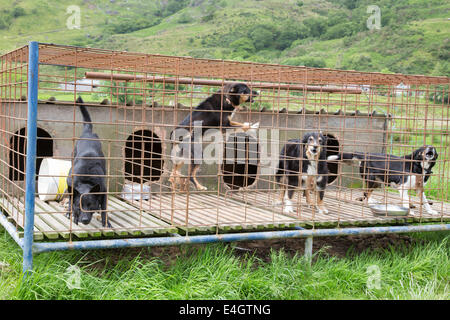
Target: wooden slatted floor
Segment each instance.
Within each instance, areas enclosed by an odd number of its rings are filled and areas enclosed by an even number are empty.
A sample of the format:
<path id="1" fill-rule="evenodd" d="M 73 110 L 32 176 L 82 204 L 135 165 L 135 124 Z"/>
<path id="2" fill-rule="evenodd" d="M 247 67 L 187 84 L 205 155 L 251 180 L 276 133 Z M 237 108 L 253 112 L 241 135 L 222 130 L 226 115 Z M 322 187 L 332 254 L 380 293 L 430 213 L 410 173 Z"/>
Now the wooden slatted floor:
<path id="1" fill-rule="evenodd" d="M 125 201 L 115 197 L 108 197 L 109 218 L 113 228 L 102 228 L 100 221 L 94 217 L 89 225 L 75 225 L 65 215 L 65 208 L 58 202 L 44 202 L 36 197 L 35 240 L 53 239 L 86 238 L 148 236 L 175 233 L 179 231 L 194 233 L 199 232 L 208 232 L 253 231 L 265 229 L 280 229 L 301 226 L 331 227 L 340 226 L 369 226 L 379 224 L 395 224 L 407 222 L 439 222 L 450 221 L 450 203 L 433 203 L 433 208 L 442 214 L 439 216 L 432 216 L 416 209 L 416 217 L 375 216 L 366 205 L 353 199 L 361 195 L 361 191 L 343 190 L 329 188 L 326 193 L 325 203 L 329 211 L 329 214 L 320 214 L 316 211 L 307 207 L 304 198 L 299 201 L 297 192 L 294 201 L 297 212 L 289 215 L 283 214 L 281 205 L 275 206 L 274 202 L 279 196 L 279 192 L 264 192 L 260 191 L 232 192 L 220 196 L 212 193 L 192 194 L 179 193 L 153 195 L 149 200 L 135 201 Z M 10 199 L 0 198 L 0 206 L 19 227 L 23 227 L 23 218 L 24 207 L 23 200 L 15 198 Z M 389 204 L 401 201 L 397 195 L 389 194 Z M 383 193 L 375 194 L 379 201 L 384 201 Z"/>
<path id="2" fill-rule="evenodd" d="M 324 201 L 329 213 L 327 214 L 320 214 L 316 211 L 306 206 L 305 197 L 299 201 L 299 194 L 297 191 L 293 200 L 293 204 L 295 213 L 289 215 L 303 222 L 310 224 L 314 223 L 317 226 L 328 227 L 340 225 L 341 226 L 348 226 L 352 225 L 359 226 L 379 224 L 392 224 L 410 222 L 433 222 L 450 221 L 450 203 L 444 202 L 435 202 L 431 207 L 440 214 L 439 216 L 427 214 L 423 209 L 420 213 L 418 198 L 413 197 L 411 202 L 416 205 L 415 216 L 382 216 L 374 215 L 365 203 L 354 200 L 362 195 L 361 190 L 343 189 L 330 189 L 326 191 Z M 282 205 L 274 205 L 274 203 L 279 197 L 279 191 L 268 192 L 255 191 L 253 192 L 230 192 L 227 196 L 235 200 L 257 207 L 269 208 L 278 213 L 282 213 L 283 208 Z M 387 196 L 389 204 L 401 204 L 400 197 L 394 193 L 389 193 Z M 373 197 L 380 203 L 385 203 L 386 195 L 381 192 L 374 192 Z"/>
<path id="3" fill-rule="evenodd" d="M 298 226 L 303 224 L 296 219 L 267 209 L 262 207 L 256 207 L 251 204 L 246 204 L 239 201 L 214 194 L 189 194 L 179 193 L 177 194 L 168 194 L 152 197 L 148 200 L 138 201 L 131 202 L 137 207 L 141 207 L 145 210 L 151 211 L 153 215 L 186 231 L 192 232 L 201 231 L 214 231 L 217 229 L 224 231 L 233 230 L 251 230 L 267 228 L 274 228 L 278 229 Z"/>
<path id="4" fill-rule="evenodd" d="M 175 227 L 152 216 L 149 212 L 141 210 L 115 197 L 109 197 L 107 209 L 109 213 L 108 217 L 113 228 L 103 228 L 99 219 L 100 215 L 95 214 L 90 224 L 84 225 L 80 223 L 76 225 L 65 216 L 65 208 L 59 203 L 54 201 L 44 202 L 37 197 L 35 204 L 35 219 L 34 236 L 35 240 L 52 239 L 68 239 L 71 235 L 77 238 L 119 237 L 140 236 L 147 236 L 174 233 L 178 231 Z M 15 198 L 8 200 L 4 198 L 0 198 L 0 206 L 7 212 L 9 216 L 19 227 L 23 228 L 24 224 L 23 214 L 24 210 L 23 198 L 19 200 Z M 19 232 L 19 236 L 23 236 L 23 232 Z"/>

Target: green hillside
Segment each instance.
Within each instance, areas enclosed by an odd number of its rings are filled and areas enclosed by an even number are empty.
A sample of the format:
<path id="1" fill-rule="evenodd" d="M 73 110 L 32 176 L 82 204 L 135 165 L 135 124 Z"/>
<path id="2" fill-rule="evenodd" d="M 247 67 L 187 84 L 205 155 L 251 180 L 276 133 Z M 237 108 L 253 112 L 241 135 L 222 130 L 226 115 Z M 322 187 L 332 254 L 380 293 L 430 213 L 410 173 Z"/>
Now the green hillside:
<path id="1" fill-rule="evenodd" d="M 168 0 L 152 1 L 130 0 L 62 0 L 56 1 L 0 0 L 0 52 L 7 52 L 32 40 L 53 43 L 97 47 L 141 52 L 288 64 L 370 71 L 397 72 L 413 74 L 450 75 L 450 3 L 445 0 L 318 0 L 238 0 Z M 71 15 L 66 9 L 73 4 L 80 7 L 81 28 L 69 30 L 65 24 Z M 380 7 L 381 29 L 368 30 L 367 21 L 372 14 L 368 9 L 371 4 Z"/>

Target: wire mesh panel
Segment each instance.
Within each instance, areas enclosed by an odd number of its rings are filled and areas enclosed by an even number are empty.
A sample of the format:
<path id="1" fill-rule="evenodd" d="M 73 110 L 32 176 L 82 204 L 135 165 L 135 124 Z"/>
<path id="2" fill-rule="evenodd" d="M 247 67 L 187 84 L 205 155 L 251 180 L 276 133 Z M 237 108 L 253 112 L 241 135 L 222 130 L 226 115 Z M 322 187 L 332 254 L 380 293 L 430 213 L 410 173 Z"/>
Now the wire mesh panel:
<path id="1" fill-rule="evenodd" d="M 11 218 L 23 224 L 24 220 L 24 210 L 23 205 L 18 199 L 24 199 L 25 194 L 24 179 L 25 175 L 27 110 L 21 108 L 22 101 L 26 101 L 27 87 L 27 65 L 26 60 L 27 56 L 26 51 L 19 49 L 1 57 L 1 66 L 0 107 L 1 113 L 0 132 L 1 137 L 0 150 L 1 154 L 0 159 L 1 167 L 0 171 L 1 178 L 0 195 L 2 208 L 8 211 Z M 39 132 L 39 144 L 46 145 L 48 141 L 47 136 L 44 132 Z M 42 157 L 38 157 L 38 161 L 42 161 Z"/>
<path id="2" fill-rule="evenodd" d="M 107 237 L 153 236 L 171 233 L 223 233 L 229 231 L 332 226 L 390 224 L 409 222 L 449 221 L 449 78 L 361 72 L 143 54 L 64 46 L 39 44 L 39 89 L 37 145 L 35 231 L 35 239 L 79 239 Z M 1 56 L 0 205 L 21 231 L 23 227 L 24 187 L 26 149 L 27 47 Z"/>

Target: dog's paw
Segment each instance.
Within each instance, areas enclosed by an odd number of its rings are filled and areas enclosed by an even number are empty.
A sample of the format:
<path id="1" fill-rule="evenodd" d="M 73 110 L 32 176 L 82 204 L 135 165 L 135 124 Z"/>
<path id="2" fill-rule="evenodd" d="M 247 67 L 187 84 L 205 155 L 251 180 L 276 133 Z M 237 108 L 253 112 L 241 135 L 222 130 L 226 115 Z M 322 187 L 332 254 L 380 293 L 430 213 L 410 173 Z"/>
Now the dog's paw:
<path id="1" fill-rule="evenodd" d="M 293 207 L 291 206 L 285 206 L 283 210 L 284 213 L 286 214 L 290 214 L 294 213 Z"/>
<path id="2" fill-rule="evenodd" d="M 431 215 L 440 215 L 439 212 L 435 211 L 437 210 L 431 209 L 426 211 L 428 212 L 427 213 Z"/>
<path id="3" fill-rule="evenodd" d="M 277 206 L 284 204 L 282 203 L 284 202 L 280 200 L 276 200 L 272 202 L 272 205 Z"/>
<path id="4" fill-rule="evenodd" d="M 318 209 L 318 208 L 315 203 L 314 204 L 311 200 L 311 202 L 307 202 L 305 206 L 306 208 L 311 209 Z"/>
<path id="5" fill-rule="evenodd" d="M 411 216 L 415 216 L 416 215 L 414 210 L 411 209 L 409 212 L 410 217 Z"/>
<path id="6" fill-rule="evenodd" d="M 208 188 L 202 185 L 198 185 L 197 188 L 197 190 L 201 191 L 205 191 L 209 189 Z"/>
<path id="7" fill-rule="evenodd" d="M 358 201 L 362 201 L 360 202 L 364 201 L 365 197 L 359 197 L 354 200 Z"/>
<path id="8" fill-rule="evenodd" d="M 327 214 L 330 212 L 325 208 L 318 208 L 319 215 L 320 214 Z"/>

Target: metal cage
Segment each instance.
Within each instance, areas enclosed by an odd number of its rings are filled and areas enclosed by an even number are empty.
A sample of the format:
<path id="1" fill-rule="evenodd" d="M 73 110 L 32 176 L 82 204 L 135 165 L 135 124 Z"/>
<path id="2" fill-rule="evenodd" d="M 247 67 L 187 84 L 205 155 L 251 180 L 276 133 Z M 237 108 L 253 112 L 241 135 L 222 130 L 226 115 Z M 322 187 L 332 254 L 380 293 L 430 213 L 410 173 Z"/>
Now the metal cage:
<path id="1" fill-rule="evenodd" d="M 32 253 L 58 250 L 144 246 L 289 237 L 308 237 L 335 235 L 446 230 L 450 229 L 449 112 L 449 77 L 376 73 L 144 54 L 30 42 L 27 46 L 1 56 L 0 91 L 0 222 L 24 250 L 24 271 L 32 270 Z M 424 192 L 432 204 L 433 211 L 425 210 L 422 198 L 410 191 L 408 199 L 416 215 L 374 214 L 366 202 L 357 200 L 366 189 L 358 164 L 350 165 L 339 160 L 326 160 L 328 169 L 324 201 L 328 213 L 303 200 L 309 187 L 295 188 L 290 211 L 285 211 L 285 204 L 277 202 L 285 182 L 276 180 L 280 151 L 289 139 L 301 139 L 306 132 L 320 132 L 326 139 L 323 149 L 327 157 L 351 152 L 385 154 L 389 157 L 405 155 L 424 145 L 433 145 L 439 154 Z M 195 189 L 191 183 L 190 158 L 177 178 L 179 189 L 170 183 L 174 165 L 174 142 L 172 134 L 182 120 L 193 112 L 196 106 L 213 94 L 225 95 L 224 87 L 234 83 L 243 83 L 259 93 L 253 100 L 240 106 L 232 116 L 236 122 L 248 125 L 244 128 L 204 127 L 217 130 L 203 136 L 198 144 L 201 165 L 196 178 L 208 189 Z M 91 117 L 94 131 L 99 136 L 106 165 L 105 180 L 107 204 L 105 211 L 112 228 L 104 227 L 96 213 L 87 225 L 74 223 L 73 214 L 68 208 L 67 170 L 74 162 L 73 150 L 80 137 L 83 121 L 75 99 L 82 97 Z M 375 189 L 372 196 L 379 204 L 403 204 L 399 193 L 388 186 Z M 48 164 L 49 158 L 69 165 L 65 168 Z M 53 191 L 40 186 L 40 179 L 53 187 Z M 321 179 L 317 171 L 314 179 Z"/>

